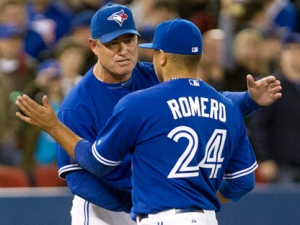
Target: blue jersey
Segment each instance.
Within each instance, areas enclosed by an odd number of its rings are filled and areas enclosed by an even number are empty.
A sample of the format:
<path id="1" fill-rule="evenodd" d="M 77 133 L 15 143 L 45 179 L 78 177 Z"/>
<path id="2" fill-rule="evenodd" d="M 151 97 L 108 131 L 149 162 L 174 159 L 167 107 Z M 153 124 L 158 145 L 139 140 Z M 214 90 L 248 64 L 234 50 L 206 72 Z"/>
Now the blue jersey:
<path id="1" fill-rule="evenodd" d="M 81 137 L 92 142 L 96 140 L 97 135 L 103 127 L 112 113 L 114 107 L 123 96 L 135 91 L 150 87 L 159 83 L 156 77 L 152 63 L 142 63 L 138 62 L 132 73 L 132 77 L 126 82 L 115 84 L 110 84 L 104 83 L 96 79 L 91 68 L 78 83 L 68 94 L 62 103 L 58 116 L 61 121 L 74 132 Z M 126 202 L 125 193 L 108 185 L 114 185 L 115 187 L 124 188 L 129 191 L 131 190 L 131 169 L 130 156 L 125 160 L 109 174 L 103 178 L 89 173 L 81 168 L 59 145 L 57 157 L 60 177 L 65 178 L 67 174 L 69 175 L 67 180 L 70 190 L 75 194 L 97 205 L 113 211 L 128 211 L 131 209 L 121 202 Z M 245 116 L 258 108 L 257 104 L 251 99 L 248 92 L 224 92 L 222 94 L 236 102 Z M 117 197 L 112 200 L 112 196 Z M 107 190 L 106 194 L 103 189 Z M 96 194 L 101 192 L 102 195 Z M 73 171 L 77 173 L 70 173 Z"/>
<path id="2" fill-rule="evenodd" d="M 129 94 L 119 101 L 111 117 L 90 150 L 84 141 L 79 142 L 75 149 L 75 156 L 80 165 L 94 173 L 102 174 L 108 172 L 112 167 L 122 164 L 122 160 L 130 153 L 132 162 L 132 186 L 133 214 L 145 214 L 154 213 L 172 208 L 182 208 L 197 207 L 208 210 L 219 210 L 220 203 L 216 195 L 223 179 L 235 179 L 253 173 L 257 165 L 254 153 L 246 133 L 246 129 L 241 112 L 235 103 L 221 95 L 203 81 L 192 79 L 179 79 L 169 81 L 148 89 Z"/>
<path id="3" fill-rule="evenodd" d="M 130 79 L 125 82 L 114 84 L 103 83 L 95 77 L 91 68 L 76 86 L 71 90 L 62 103 L 60 111 L 58 115 L 59 119 L 73 131 L 78 135 L 87 140 L 92 141 L 96 139 L 98 133 L 111 115 L 114 107 L 123 96 L 134 91 L 144 89 L 152 86 L 158 84 L 158 82 L 152 63 L 137 63 Z M 111 173 L 104 177 L 106 180 L 112 182 L 114 185 L 131 190 L 131 174 L 129 161 L 130 157 L 127 158 L 122 164 Z M 83 170 L 79 165 L 68 156 L 68 155 L 59 145 L 58 150 L 58 164 L 60 177 L 64 178 L 66 173 L 76 170 Z"/>

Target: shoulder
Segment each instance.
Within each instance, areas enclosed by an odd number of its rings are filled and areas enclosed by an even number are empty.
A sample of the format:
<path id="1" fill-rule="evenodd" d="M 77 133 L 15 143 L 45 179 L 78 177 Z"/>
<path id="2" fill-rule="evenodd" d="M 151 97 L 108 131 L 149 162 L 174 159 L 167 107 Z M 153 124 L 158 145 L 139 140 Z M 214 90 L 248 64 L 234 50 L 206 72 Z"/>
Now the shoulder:
<path id="1" fill-rule="evenodd" d="M 82 77 L 81 77 L 71 90 L 68 93 L 63 100 L 61 108 L 68 107 L 74 108 L 83 101 L 87 101 L 91 98 L 97 94 L 93 92 L 99 92 L 101 89 L 98 88 L 100 82 L 93 76 L 92 68 Z"/>
<path id="2" fill-rule="evenodd" d="M 156 77 L 153 64 L 148 62 L 137 62 L 137 63 L 132 73 L 134 74 L 137 73 L 143 73 L 151 75 Z"/>
<path id="3" fill-rule="evenodd" d="M 147 88 L 148 87 L 158 84 L 159 82 L 155 73 L 154 68 L 152 63 L 144 62 L 138 62 L 132 72 L 132 76 L 134 79 L 134 83 L 139 86 L 139 89 Z"/>
<path id="4" fill-rule="evenodd" d="M 137 62 L 135 69 L 143 69 L 150 70 L 154 69 L 153 63 L 147 62 Z"/>
<path id="5" fill-rule="evenodd" d="M 203 81 L 202 80 L 201 85 L 204 89 L 205 87 L 205 92 L 212 96 L 215 96 L 213 97 L 217 98 L 226 104 L 232 105 L 234 104 L 232 100 L 226 97 L 216 90 L 215 88 Z"/>
<path id="6" fill-rule="evenodd" d="M 165 97 L 171 95 L 165 87 L 168 85 L 166 82 L 163 82 L 150 87 L 132 92 L 126 95 L 120 100 L 121 104 L 129 106 L 132 105 L 136 108 L 142 108 L 146 109 L 148 107 L 153 103 L 157 104 L 161 101 L 157 101 L 163 96 Z"/>
<path id="7" fill-rule="evenodd" d="M 202 83 L 201 84 L 204 89 L 203 90 L 203 91 L 208 98 L 216 100 L 221 103 L 225 107 L 228 117 L 234 118 L 237 116 L 241 115 L 242 118 L 242 116 L 241 112 L 238 106 L 235 102 L 221 94 L 216 89 L 209 85 L 204 82 Z M 235 116 L 232 116 L 233 115 Z"/>

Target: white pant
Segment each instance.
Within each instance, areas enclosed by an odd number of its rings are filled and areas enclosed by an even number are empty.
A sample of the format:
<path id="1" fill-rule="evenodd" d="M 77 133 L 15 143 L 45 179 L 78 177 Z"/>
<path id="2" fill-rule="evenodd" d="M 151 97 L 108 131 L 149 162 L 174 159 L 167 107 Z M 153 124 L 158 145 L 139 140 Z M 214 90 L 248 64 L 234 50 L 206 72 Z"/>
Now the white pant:
<path id="1" fill-rule="evenodd" d="M 136 223 L 131 219 L 129 214 L 124 212 L 115 212 L 104 209 L 97 206 L 77 196 L 75 196 L 73 200 L 73 205 L 71 210 L 72 224 L 73 225 L 136 225 Z"/>
<path id="2" fill-rule="evenodd" d="M 203 212 L 192 212 L 176 213 L 174 208 L 169 210 L 164 211 L 154 214 L 150 214 L 149 213 L 148 218 L 139 219 L 141 218 L 137 217 L 137 224 L 140 225 L 218 225 L 218 223 L 216 217 L 215 211 L 209 210 L 203 210 Z"/>

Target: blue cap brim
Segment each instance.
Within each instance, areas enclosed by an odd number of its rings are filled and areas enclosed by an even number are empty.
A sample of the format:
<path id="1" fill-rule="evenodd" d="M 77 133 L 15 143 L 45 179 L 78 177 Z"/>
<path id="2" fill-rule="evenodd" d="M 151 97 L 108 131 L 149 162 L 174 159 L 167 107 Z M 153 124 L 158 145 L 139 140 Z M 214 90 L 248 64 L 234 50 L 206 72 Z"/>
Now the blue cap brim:
<path id="1" fill-rule="evenodd" d="M 132 29 L 125 29 L 123 30 L 118 30 L 104 35 L 98 38 L 99 39 L 101 43 L 105 43 L 109 42 L 118 37 L 125 34 L 134 34 L 140 36 L 141 36 L 136 30 Z"/>
<path id="2" fill-rule="evenodd" d="M 139 47 L 144 48 L 150 49 L 154 49 L 153 44 L 154 43 L 142 43 L 144 44 L 139 44 Z"/>

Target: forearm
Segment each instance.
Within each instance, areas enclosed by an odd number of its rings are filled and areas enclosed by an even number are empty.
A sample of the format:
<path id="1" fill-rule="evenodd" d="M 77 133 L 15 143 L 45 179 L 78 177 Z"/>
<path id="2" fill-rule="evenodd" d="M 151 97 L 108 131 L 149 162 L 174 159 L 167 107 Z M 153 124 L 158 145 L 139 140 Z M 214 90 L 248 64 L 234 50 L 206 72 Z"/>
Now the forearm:
<path id="1" fill-rule="evenodd" d="M 249 173 L 251 174 L 234 179 L 223 179 L 223 180 L 219 189 L 221 200 L 227 201 L 225 200 L 227 199 L 233 201 L 237 201 L 254 188 L 255 182 L 255 178 L 254 173 Z M 221 199 L 224 198 L 226 199 Z"/>
<path id="2" fill-rule="evenodd" d="M 261 107 L 251 98 L 248 91 L 244 91 L 246 92 L 221 92 L 222 95 L 230 99 L 236 103 L 240 109 L 240 110 L 242 113 L 243 117 L 247 117 L 248 116 L 255 111 Z"/>
<path id="3" fill-rule="evenodd" d="M 48 133 L 52 136 L 63 149 L 74 159 L 75 155 L 74 156 L 74 151 L 75 147 L 80 140 L 82 140 L 82 138 L 81 138 L 71 131 L 70 129 L 60 122 L 58 122 Z"/>

